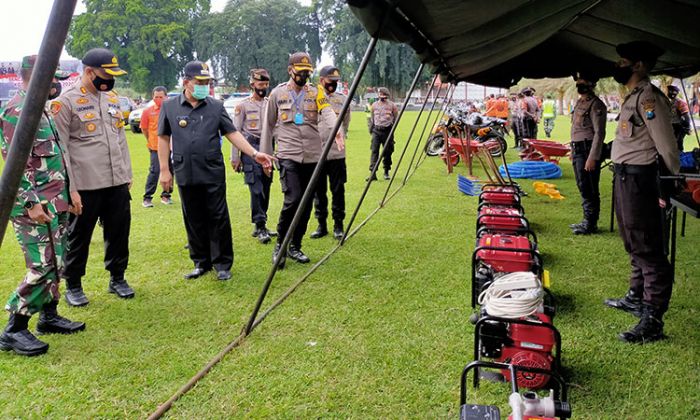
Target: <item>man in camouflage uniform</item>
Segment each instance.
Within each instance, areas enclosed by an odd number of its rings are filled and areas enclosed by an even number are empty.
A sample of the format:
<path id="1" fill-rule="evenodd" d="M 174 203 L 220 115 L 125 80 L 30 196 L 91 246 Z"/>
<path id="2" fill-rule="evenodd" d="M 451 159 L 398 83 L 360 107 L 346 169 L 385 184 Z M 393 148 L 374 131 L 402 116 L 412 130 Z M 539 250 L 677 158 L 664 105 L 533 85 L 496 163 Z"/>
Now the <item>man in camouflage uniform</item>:
<path id="1" fill-rule="evenodd" d="M 252 158 L 240 152 L 240 150 L 232 144 L 231 149 L 231 163 L 235 172 L 244 172 L 244 182 L 248 185 L 250 192 L 251 219 L 255 226 L 252 236 L 257 238 L 260 243 L 265 244 L 271 242 L 271 236 L 276 236 L 276 232 L 270 232 L 266 226 L 269 205 L 272 177 L 264 173 L 263 167 Z M 242 133 L 246 139 L 256 150 L 260 150 L 260 138 L 263 109 L 269 86 L 269 74 L 266 69 L 251 69 L 250 74 L 250 83 L 252 95 L 236 106 L 234 112 L 233 123 Z"/>
<path id="2" fill-rule="evenodd" d="M 345 216 L 345 192 L 344 185 L 347 180 L 347 174 L 344 148 L 331 147 L 324 166 L 322 175 L 319 179 L 314 198 L 315 215 L 319 224 L 317 230 L 309 236 L 313 239 L 320 238 L 327 235 L 328 200 L 327 191 L 329 184 L 332 197 L 332 215 L 334 222 L 334 238 L 340 240 L 344 233 L 343 223 Z M 336 116 L 340 114 L 347 96 L 337 91 L 338 80 L 340 79 L 340 72 L 335 66 L 324 66 L 320 71 L 320 83 Z M 321 139 L 325 143 L 333 127 L 320 122 L 319 127 Z M 345 115 L 341 128 L 344 137 L 346 138 L 350 121 L 350 110 Z"/>
<path id="3" fill-rule="evenodd" d="M 19 287 L 11 294 L 5 308 L 10 314 L 9 322 L 0 338 L 0 350 L 13 351 L 21 355 L 32 356 L 45 353 L 50 345 L 37 339 L 28 329 L 28 321 L 33 314 L 41 312 L 37 327 L 38 333 L 74 333 L 85 329 L 85 323 L 71 321 L 58 315 L 57 308 L 60 297 L 59 290 L 59 273 L 63 268 L 69 206 L 68 180 L 61 146 L 58 141 L 53 123 L 48 113 L 44 112 L 39 124 L 31 153 L 21 180 L 16 201 L 11 213 L 11 221 L 24 256 L 28 271 Z M 23 88 L 9 102 L 0 115 L 0 146 L 3 158 L 7 158 L 11 142 L 24 104 L 27 88 L 37 56 L 27 56 L 22 61 L 21 74 L 23 81 Z M 61 89 L 57 78 L 67 78 L 62 74 L 57 72 L 51 90 L 52 97 L 57 96 Z"/>
<path id="4" fill-rule="evenodd" d="M 379 158 L 379 153 L 380 147 L 384 147 L 382 153 L 384 172 L 384 179 L 387 180 L 390 178 L 389 174 L 392 163 L 392 154 L 394 150 L 394 141 L 393 137 L 387 140 L 393 126 L 396 121 L 398 114 L 397 106 L 393 102 L 388 99 L 390 95 L 387 88 L 382 87 L 378 89 L 379 101 L 373 104 L 371 110 L 371 121 L 372 125 L 370 130 L 372 134 L 371 147 L 371 156 L 369 170 L 372 171 Z M 376 174 L 372 179 L 376 181 Z"/>

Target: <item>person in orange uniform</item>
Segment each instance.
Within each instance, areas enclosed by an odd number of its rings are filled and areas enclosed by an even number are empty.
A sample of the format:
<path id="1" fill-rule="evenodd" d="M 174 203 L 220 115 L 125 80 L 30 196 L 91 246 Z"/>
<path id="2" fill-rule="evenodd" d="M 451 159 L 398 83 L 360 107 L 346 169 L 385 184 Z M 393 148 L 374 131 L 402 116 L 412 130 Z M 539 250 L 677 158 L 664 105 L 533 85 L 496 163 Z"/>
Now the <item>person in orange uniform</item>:
<path id="1" fill-rule="evenodd" d="M 143 207 L 149 208 L 153 207 L 152 198 L 157 188 L 160 172 L 160 168 L 158 156 L 158 123 L 161 104 L 167 97 L 167 89 L 161 85 L 153 89 L 153 100 L 154 104 L 145 109 L 142 114 L 140 126 L 147 141 L 147 145 L 150 155 L 150 165 L 145 186 L 145 193 L 143 197 Z M 161 194 L 161 203 L 168 205 L 172 204 L 171 194 L 173 190 L 167 191 L 163 190 Z M 170 166 L 172 174 L 172 161 Z"/>

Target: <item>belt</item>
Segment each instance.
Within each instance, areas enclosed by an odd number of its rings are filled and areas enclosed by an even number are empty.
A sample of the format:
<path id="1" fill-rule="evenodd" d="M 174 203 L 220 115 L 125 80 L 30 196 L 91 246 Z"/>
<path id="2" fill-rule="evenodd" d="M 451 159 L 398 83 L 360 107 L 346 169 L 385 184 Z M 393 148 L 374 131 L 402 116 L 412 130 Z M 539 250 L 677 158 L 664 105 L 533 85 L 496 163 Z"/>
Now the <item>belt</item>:
<path id="1" fill-rule="evenodd" d="M 592 144 L 592 140 L 589 140 L 585 139 L 587 140 L 576 141 L 572 141 L 570 145 L 571 145 L 571 150 L 574 152 L 586 152 L 591 149 Z"/>
<path id="2" fill-rule="evenodd" d="M 260 137 L 252 135 L 253 134 L 247 133 L 246 133 L 245 137 L 248 142 L 253 146 L 258 146 L 259 148 L 260 142 Z"/>
<path id="3" fill-rule="evenodd" d="M 645 165 L 625 164 L 621 164 L 613 163 L 613 170 L 616 174 L 623 175 L 650 174 L 658 174 L 658 165 L 655 163 Z"/>
<path id="4" fill-rule="evenodd" d="M 390 130 L 392 126 L 393 125 L 388 125 L 390 126 L 375 126 L 374 128 L 378 130 Z"/>

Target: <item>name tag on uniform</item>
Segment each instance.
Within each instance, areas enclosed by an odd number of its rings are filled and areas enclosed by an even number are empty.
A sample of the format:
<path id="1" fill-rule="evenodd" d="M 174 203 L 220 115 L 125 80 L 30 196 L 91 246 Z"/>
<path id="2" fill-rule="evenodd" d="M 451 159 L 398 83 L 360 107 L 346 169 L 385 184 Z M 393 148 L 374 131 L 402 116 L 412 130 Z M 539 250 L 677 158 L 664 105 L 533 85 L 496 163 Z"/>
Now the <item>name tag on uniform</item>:
<path id="1" fill-rule="evenodd" d="M 304 121 L 303 113 L 299 112 L 297 112 L 294 117 L 294 123 L 297 125 L 301 125 L 305 122 Z"/>

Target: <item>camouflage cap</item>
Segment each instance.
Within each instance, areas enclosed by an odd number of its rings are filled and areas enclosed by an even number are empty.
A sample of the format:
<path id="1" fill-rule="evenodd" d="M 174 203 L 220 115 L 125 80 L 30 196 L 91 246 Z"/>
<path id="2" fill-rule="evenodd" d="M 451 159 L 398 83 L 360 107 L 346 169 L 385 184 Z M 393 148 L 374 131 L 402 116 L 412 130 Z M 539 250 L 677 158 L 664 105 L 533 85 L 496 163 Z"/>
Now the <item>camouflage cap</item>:
<path id="1" fill-rule="evenodd" d="M 103 48 L 95 48 L 88 51 L 82 58 L 82 64 L 89 67 L 98 68 L 102 69 L 108 74 L 115 76 L 121 76 L 127 74 L 127 72 L 120 68 L 116 55 L 110 50 Z"/>
<path id="2" fill-rule="evenodd" d="M 310 55 L 305 52 L 296 52 L 291 54 L 289 58 L 289 65 L 292 66 L 295 71 L 313 71 L 313 67 Z"/>
<path id="3" fill-rule="evenodd" d="M 268 81 L 271 79 L 267 70 L 262 68 L 258 68 L 260 69 L 251 69 L 250 72 L 250 82 L 252 83 L 258 81 Z"/>
<path id="4" fill-rule="evenodd" d="M 38 57 L 37 55 L 31 55 L 23 57 L 21 67 L 23 69 L 33 69 L 36 64 Z M 70 72 L 63 71 L 57 68 L 54 74 L 55 79 L 64 80 L 70 77 Z"/>

